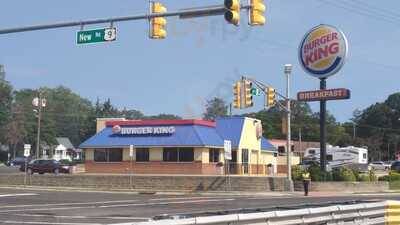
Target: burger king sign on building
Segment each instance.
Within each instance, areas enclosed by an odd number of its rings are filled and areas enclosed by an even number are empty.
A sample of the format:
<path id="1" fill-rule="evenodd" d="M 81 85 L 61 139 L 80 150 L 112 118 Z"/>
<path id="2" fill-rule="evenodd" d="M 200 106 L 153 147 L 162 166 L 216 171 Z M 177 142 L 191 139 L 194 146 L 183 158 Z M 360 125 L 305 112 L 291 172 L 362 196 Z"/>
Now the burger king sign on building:
<path id="1" fill-rule="evenodd" d="M 320 79 L 326 78 L 338 72 L 344 64 L 348 50 L 348 44 L 344 33 L 335 27 L 328 25 L 320 25 L 315 27 L 305 35 L 301 42 L 299 49 L 299 57 L 300 63 L 305 71 L 311 75 Z"/>

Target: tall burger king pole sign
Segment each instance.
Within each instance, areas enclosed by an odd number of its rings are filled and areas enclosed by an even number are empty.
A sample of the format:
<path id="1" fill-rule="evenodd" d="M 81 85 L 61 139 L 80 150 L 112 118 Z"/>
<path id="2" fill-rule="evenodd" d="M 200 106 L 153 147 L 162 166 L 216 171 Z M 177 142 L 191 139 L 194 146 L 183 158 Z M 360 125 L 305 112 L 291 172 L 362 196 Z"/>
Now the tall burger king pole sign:
<path id="1" fill-rule="evenodd" d="M 303 38 L 299 47 L 299 60 L 302 67 L 307 73 L 316 78 L 320 79 L 320 91 L 316 92 L 327 92 L 326 87 L 326 79 L 335 74 L 341 69 L 345 62 L 348 51 L 348 42 L 343 32 L 336 27 L 322 24 L 311 29 Z M 321 169 L 326 172 L 326 101 L 331 99 L 325 98 L 326 94 L 317 94 L 320 98 L 320 149 Z M 348 90 L 348 95 L 340 99 L 350 98 Z M 311 94 L 308 96 L 316 96 L 315 94 Z M 302 95 L 307 97 L 307 93 Z"/>

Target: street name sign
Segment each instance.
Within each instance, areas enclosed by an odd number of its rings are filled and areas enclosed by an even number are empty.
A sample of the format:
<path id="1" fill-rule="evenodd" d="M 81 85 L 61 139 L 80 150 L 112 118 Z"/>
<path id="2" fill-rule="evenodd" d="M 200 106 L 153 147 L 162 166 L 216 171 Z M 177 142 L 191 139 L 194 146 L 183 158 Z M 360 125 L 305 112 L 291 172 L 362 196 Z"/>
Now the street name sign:
<path id="1" fill-rule="evenodd" d="M 78 31 L 77 34 L 77 44 L 86 44 L 104 42 L 115 41 L 116 39 L 116 28 L 103 28 L 101 29 L 90 30 L 82 31 Z"/>
<path id="2" fill-rule="evenodd" d="M 350 97 L 350 90 L 343 88 L 340 88 L 336 89 L 331 89 L 321 90 L 309 91 L 299 92 L 297 95 L 297 100 L 300 101 L 304 101 L 308 102 L 312 101 L 331 100 L 349 99 Z"/>

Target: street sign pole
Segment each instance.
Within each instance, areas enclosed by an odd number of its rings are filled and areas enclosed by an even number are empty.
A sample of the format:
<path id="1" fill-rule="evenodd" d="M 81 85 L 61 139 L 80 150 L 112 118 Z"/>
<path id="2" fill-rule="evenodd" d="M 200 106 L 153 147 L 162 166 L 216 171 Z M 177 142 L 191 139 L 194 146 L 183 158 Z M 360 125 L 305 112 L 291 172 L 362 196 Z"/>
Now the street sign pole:
<path id="1" fill-rule="evenodd" d="M 26 144 L 24 145 L 24 149 L 25 165 L 25 169 L 24 182 L 24 186 L 26 186 L 27 180 L 27 171 L 28 157 L 30 156 L 30 152 L 31 146 L 30 144 Z"/>
<path id="2" fill-rule="evenodd" d="M 130 145 L 130 149 L 129 153 L 130 159 L 130 188 L 133 188 L 133 150 L 134 146 L 132 145 Z"/>
<path id="3" fill-rule="evenodd" d="M 225 172 L 225 184 L 226 190 L 230 189 L 231 184 L 230 179 L 229 165 L 229 160 L 233 159 L 232 158 L 232 153 L 231 140 L 224 140 L 224 158 L 225 164 L 224 162 Z"/>

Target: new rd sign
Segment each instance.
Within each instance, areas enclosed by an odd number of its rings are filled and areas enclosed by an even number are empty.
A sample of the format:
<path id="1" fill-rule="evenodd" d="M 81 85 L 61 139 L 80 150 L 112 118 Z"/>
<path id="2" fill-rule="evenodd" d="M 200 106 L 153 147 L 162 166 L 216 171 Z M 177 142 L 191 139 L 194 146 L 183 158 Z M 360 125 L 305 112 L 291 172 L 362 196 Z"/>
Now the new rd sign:
<path id="1" fill-rule="evenodd" d="M 321 90 L 309 91 L 299 92 L 297 95 L 297 100 L 300 101 L 304 101 L 308 102 L 311 101 L 332 100 L 349 99 L 350 97 L 350 90 L 344 88 L 341 88 L 337 89 L 331 89 Z"/>
<path id="2" fill-rule="evenodd" d="M 77 44 L 86 44 L 102 42 L 115 41 L 116 39 L 116 28 L 103 28 L 101 29 L 90 30 L 82 31 L 78 31 L 77 34 Z"/>

